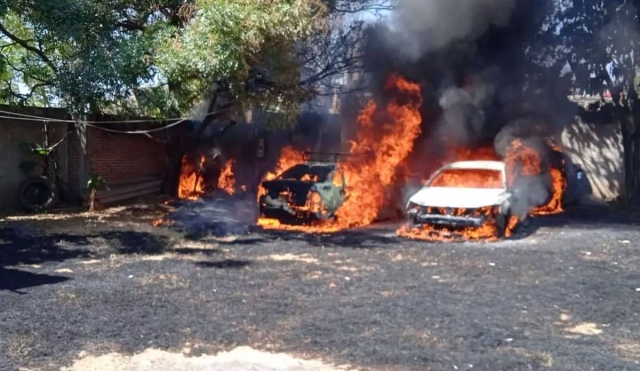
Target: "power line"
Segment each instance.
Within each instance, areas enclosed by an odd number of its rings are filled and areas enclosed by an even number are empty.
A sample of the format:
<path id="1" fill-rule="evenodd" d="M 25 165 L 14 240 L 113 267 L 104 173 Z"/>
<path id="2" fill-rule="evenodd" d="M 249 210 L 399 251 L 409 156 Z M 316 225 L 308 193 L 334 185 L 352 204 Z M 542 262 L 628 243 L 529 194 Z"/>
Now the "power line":
<path id="1" fill-rule="evenodd" d="M 2 118 L 15 120 L 32 121 L 53 122 L 76 123 L 76 122 L 83 123 L 87 126 L 90 127 L 107 132 L 123 134 L 147 134 L 171 128 L 191 119 L 192 118 L 186 117 L 166 120 L 162 119 L 139 120 L 119 121 L 89 121 L 77 120 L 79 121 L 50 118 L 39 116 L 15 113 L 7 111 L 0 110 L 0 113 L 8 114 L 17 116 L 0 116 Z M 133 123 L 146 123 L 156 121 L 172 121 L 174 120 L 178 120 L 170 124 L 158 128 L 143 130 L 120 130 L 105 128 L 94 124 Z M 208 113 L 204 117 L 217 113 L 228 111 L 232 109 L 232 106 L 219 111 Z"/>
<path id="2" fill-rule="evenodd" d="M 190 119 L 186 117 L 179 117 L 181 118 L 165 119 L 148 119 L 144 120 L 140 119 L 136 120 L 114 121 L 80 121 L 89 124 L 112 123 L 144 123 L 148 122 L 169 121 L 176 121 Z M 42 116 L 31 115 L 1 110 L 0 109 L 0 113 L 15 116 L 29 118 L 40 121 L 58 122 L 75 123 L 75 120 L 62 119 L 50 118 Z"/>
<path id="3" fill-rule="evenodd" d="M 184 118 L 178 121 L 168 125 L 158 128 L 143 130 L 138 130 L 126 131 L 110 129 L 98 126 L 84 122 L 86 126 L 98 129 L 107 132 L 125 134 L 146 134 L 167 129 L 180 124 L 190 119 Z"/>

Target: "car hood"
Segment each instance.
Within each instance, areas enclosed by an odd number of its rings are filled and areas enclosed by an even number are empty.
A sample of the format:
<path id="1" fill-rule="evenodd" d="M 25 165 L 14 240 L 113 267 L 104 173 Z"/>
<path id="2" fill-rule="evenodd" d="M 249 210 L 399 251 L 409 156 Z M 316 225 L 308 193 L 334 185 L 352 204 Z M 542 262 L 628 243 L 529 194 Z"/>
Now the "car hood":
<path id="1" fill-rule="evenodd" d="M 505 189 L 467 188 L 424 187 L 410 198 L 409 202 L 426 207 L 475 208 L 501 204 L 507 192 Z"/>

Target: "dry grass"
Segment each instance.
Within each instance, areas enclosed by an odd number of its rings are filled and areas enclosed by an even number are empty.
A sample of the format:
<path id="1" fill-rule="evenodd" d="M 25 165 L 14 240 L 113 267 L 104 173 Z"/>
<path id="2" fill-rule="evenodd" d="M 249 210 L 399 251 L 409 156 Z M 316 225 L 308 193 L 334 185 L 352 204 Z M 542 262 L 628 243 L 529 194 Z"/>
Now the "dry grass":
<path id="1" fill-rule="evenodd" d="M 173 274 L 159 274 L 157 275 L 149 275 L 141 278 L 139 282 L 143 285 L 160 285 L 164 288 L 171 289 L 189 289 L 190 280 L 180 276 Z"/>
<path id="2" fill-rule="evenodd" d="M 593 323 L 582 323 L 575 326 L 565 329 L 567 332 L 578 335 L 593 336 L 602 334 L 603 330 L 598 328 L 597 324 Z"/>
<path id="3" fill-rule="evenodd" d="M 26 358 L 31 352 L 33 348 L 34 339 L 32 334 L 16 334 L 14 335 L 10 335 L 7 341 L 6 352 L 7 357 L 16 360 L 21 360 Z"/>
<path id="4" fill-rule="evenodd" d="M 640 343 L 636 342 L 628 341 L 621 341 L 614 345 L 614 348 L 621 358 L 631 362 L 638 363 L 640 362 Z"/>
<path id="5" fill-rule="evenodd" d="M 248 347 L 238 347 L 229 352 L 223 352 L 213 356 L 203 355 L 199 357 L 189 357 L 185 355 L 191 352 L 191 346 L 185 346 L 180 353 L 173 353 L 151 348 L 132 356 L 112 353 L 101 356 L 87 356 L 77 361 L 70 367 L 61 369 L 64 371 L 99 371 L 108 370 L 131 371 L 167 371 L 200 370 L 221 371 L 261 369 L 267 371 L 335 371 L 347 369 L 346 365 L 338 367 L 325 364 L 317 360 L 307 360 L 296 358 L 290 355 L 282 353 L 277 354 L 258 351 Z"/>
<path id="6" fill-rule="evenodd" d="M 501 350 L 513 352 L 518 355 L 522 356 L 531 361 L 538 363 L 543 367 L 550 368 L 554 366 L 554 360 L 551 354 L 545 352 L 541 352 L 533 351 L 523 348 L 513 347 L 506 347 Z"/>
<path id="7" fill-rule="evenodd" d="M 72 306 L 76 306 L 78 305 L 80 301 L 76 294 L 70 290 L 71 289 L 65 287 L 61 289 L 56 292 L 58 299 L 66 305 Z"/>
<path id="8" fill-rule="evenodd" d="M 264 259 L 268 260 L 279 261 L 292 261 L 301 262 L 309 264 L 318 264 L 319 260 L 307 254 L 297 255 L 288 253 L 286 254 L 274 254 L 266 256 Z"/>

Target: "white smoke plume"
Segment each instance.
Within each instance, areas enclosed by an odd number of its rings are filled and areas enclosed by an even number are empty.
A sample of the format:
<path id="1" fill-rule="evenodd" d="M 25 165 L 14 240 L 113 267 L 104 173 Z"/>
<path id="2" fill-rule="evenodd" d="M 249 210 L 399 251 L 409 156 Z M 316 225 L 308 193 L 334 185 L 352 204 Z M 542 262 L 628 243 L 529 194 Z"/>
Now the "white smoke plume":
<path id="1" fill-rule="evenodd" d="M 415 61 L 428 52 L 439 49 L 454 41 L 465 40 L 474 40 L 483 34 L 491 25 L 502 26 L 507 24 L 515 5 L 515 0 L 399 0 L 399 8 L 392 16 L 390 26 L 394 31 L 388 34 L 390 45 L 395 45 L 399 53 L 411 61 Z"/>

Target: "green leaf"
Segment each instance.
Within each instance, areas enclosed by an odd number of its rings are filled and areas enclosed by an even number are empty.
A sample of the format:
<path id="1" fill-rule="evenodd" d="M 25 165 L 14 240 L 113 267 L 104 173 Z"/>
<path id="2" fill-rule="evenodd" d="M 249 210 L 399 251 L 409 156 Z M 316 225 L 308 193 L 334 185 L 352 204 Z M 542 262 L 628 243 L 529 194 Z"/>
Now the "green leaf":
<path id="1" fill-rule="evenodd" d="M 18 144 L 20 145 L 19 146 L 22 151 L 26 153 L 34 153 L 41 149 L 42 148 L 39 144 L 35 143 L 27 142 L 22 142 Z"/>
<path id="2" fill-rule="evenodd" d="M 107 189 L 109 188 L 104 178 L 98 174 L 92 173 L 89 178 L 87 184 L 87 192 L 89 192 L 92 190 L 97 190 L 102 187 L 106 187 Z"/>

